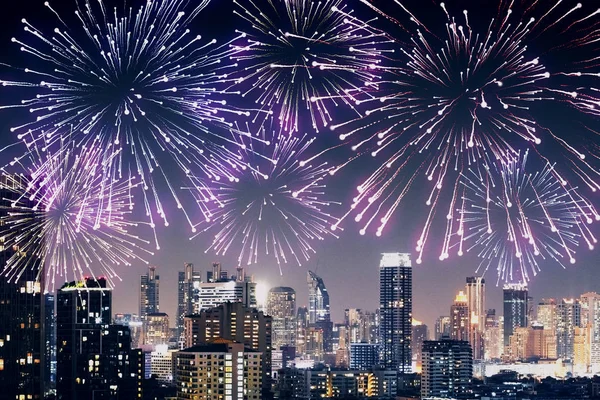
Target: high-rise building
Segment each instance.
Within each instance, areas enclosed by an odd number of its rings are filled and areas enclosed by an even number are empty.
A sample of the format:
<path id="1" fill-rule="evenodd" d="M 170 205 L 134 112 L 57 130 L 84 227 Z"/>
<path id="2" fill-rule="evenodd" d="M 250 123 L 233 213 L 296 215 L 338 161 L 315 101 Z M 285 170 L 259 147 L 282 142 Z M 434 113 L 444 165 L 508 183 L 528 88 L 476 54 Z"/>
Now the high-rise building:
<path id="1" fill-rule="evenodd" d="M 176 326 L 178 331 L 178 338 L 183 334 L 184 326 L 184 319 L 185 315 L 194 314 L 194 304 L 198 302 L 199 290 L 199 285 L 202 281 L 200 272 L 194 271 L 194 265 L 191 263 L 184 263 L 184 271 L 180 271 L 178 274 L 178 302 Z"/>
<path id="2" fill-rule="evenodd" d="M 145 321 L 147 314 L 160 312 L 159 290 L 160 284 L 160 277 L 156 273 L 156 266 L 149 266 L 148 273 L 141 276 L 140 285 L 140 309 L 139 316 Z"/>
<path id="3" fill-rule="evenodd" d="M 589 338 L 590 346 L 590 372 L 596 374 L 600 373 L 600 294 L 593 292 L 583 293 L 580 297 L 581 309 L 581 326 L 590 326 Z"/>
<path id="4" fill-rule="evenodd" d="M 139 352 L 132 351 L 130 345 L 131 341 L 129 329 L 121 325 L 111 325 L 111 291 L 104 278 L 88 278 L 84 281 L 67 283 L 58 291 L 56 319 L 57 323 L 57 399 L 79 400 L 97 398 L 137 398 L 141 395 L 142 367 Z"/>
<path id="5" fill-rule="evenodd" d="M 256 289 L 256 283 L 251 280 L 253 279 L 242 274 L 242 278 L 230 277 L 225 277 L 217 279 L 212 278 L 207 282 L 197 283 L 198 288 L 197 295 L 194 296 L 194 313 L 198 313 L 201 311 L 216 307 L 227 302 L 239 302 L 248 307 L 257 308 Z M 219 274 L 224 275 L 220 263 L 213 263 L 213 273 L 208 276 Z"/>
<path id="6" fill-rule="evenodd" d="M 556 305 L 556 316 L 555 329 L 557 341 L 557 357 L 565 359 L 572 359 L 574 354 L 574 344 L 575 328 L 581 326 L 581 305 L 578 299 L 563 299 Z"/>
<path id="7" fill-rule="evenodd" d="M 527 317 L 528 313 L 528 293 L 527 286 L 523 284 L 505 284 L 503 290 L 504 323 L 503 327 L 504 333 L 504 346 L 508 346 L 510 343 L 510 337 L 517 327 L 527 327 L 528 325 Z"/>
<path id="8" fill-rule="evenodd" d="M 296 316 L 296 352 L 301 358 L 306 354 L 306 350 L 307 330 L 309 326 L 309 315 L 307 307 L 299 307 Z"/>
<path id="9" fill-rule="evenodd" d="M 210 342 L 220 338 L 242 343 L 249 348 L 262 353 L 263 373 L 262 382 L 266 389 L 270 387 L 272 340 L 272 318 L 254 308 L 247 307 L 240 303 L 224 303 L 219 306 L 184 318 L 185 334 L 185 346 L 188 348 Z"/>
<path id="10" fill-rule="evenodd" d="M 210 343 L 200 344 L 183 350 L 176 353 L 176 367 L 177 399 L 186 400 L 221 400 L 225 399 L 238 400 L 259 400 L 263 398 L 261 392 L 262 384 L 261 363 L 262 354 L 246 347 L 241 343 L 219 339 Z"/>
<path id="11" fill-rule="evenodd" d="M 572 361 L 574 372 L 581 374 L 590 373 L 592 368 L 591 360 L 592 338 L 592 333 L 591 324 L 588 324 L 584 327 L 575 327 L 574 332 L 573 356 Z"/>
<path id="12" fill-rule="evenodd" d="M 307 276 L 309 303 L 308 312 L 309 310 L 309 323 L 323 331 L 324 349 L 325 352 L 331 352 L 333 349 L 332 335 L 333 325 L 330 314 L 330 302 L 329 295 L 325 286 L 323 279 L 317 275 L 312 271 L 308 271 Z"/>
<path id="13" fill-rule="evenodd" d="M 541 299 L 538 305 L 537 310 L 537 322 L 542 325 L 543 325 L 545 330 L 551 331 L 555 331 L 556 315 L 556 303 L 555 299 Z"/>
<path id="14" fill-rule="evenodd" d="M 473 373 L 473 360 L 471 347 L 467 341 L 458 341 L 446 339 L 438 341 L 425 341 L 423 347 L 423 363 L 421 379 L 421 398 L 439 398 L 468 399 L 473 398 L 471 385 Z"/>
<path id="15" fill-rule="evenodd" d="M 502 327 L 498 318 L 497 318 L 495 309 L 488 309 L 486 313 L 484 340 L 484 360 L 495 360 L 500 359 L 504 351 L 504 344 L 502 332 Z"/>
<path id="16" fill-rule="evenodd" d="M 166 313 L 150 313 L 146 315 L 145 327 L 145 340 L 144 344 L 151 345 L 162 345 L 167 344 L 170 338 L 169 318 Z"/>
<path id="17" fill-rule="evenodd" d="M 428 326 L 419 321 L 413 319 L 412 326 L 412 352 L 413 366 L 416 367 L 415 372 L 421 371 L 422 363 L 422 347 L 424 342 L 429 340 L 429 333 Z"/>
<path id="18" fill-rule="evenodd" d="M 359 370 L 370 370 L 379 364 L 379 344 L 362 342 L 364 343 L 350 343 L 350 369 Z"/>
<path id="19" fill-rule="evenodd" d="M 22 271 L 11 279 L 4 275 L 0 277 L 0 394 L 7 399 L 42 399 L 44 394 L 45 372 L 45 345 L 44 323 L 45 315 L 44 298 L 41 291 L 44 273 L 40 273 L 41 263 L 33 258 Z M 0 216 L 5 216 L 10 208 L 11 200 L 16 200 L 22 182 L 16 177 L 2 175 L 0 179 L 0 204 L 4 207 L 0 211 Z M 0 227 L 0 263 L 3 269 L 10 257 L 29 257 L 15 247 L 6 247 L 5 242 L 5 233 L 10 227 L 1 222 Z"/>
<path id="20" fill-rule="evenodd" d="M 469 313 L 469 341 L 473 351 L 474 360 L 482 360 L 484 357 L 484 333 L 486 313 L 485 290 L 485 280 L 481 277 L 467 277 L 465 291 L 467 296 Z"/>
<path id="21" fill-rule="evenodd" d="M 44 322 L 45 346 L 44 369 L 45 370 L 44 375 L 45 380 L 44 389 L 45 393 L 48 393 L 55 388 L 56 378 L 56 331 L 55 302 L 55 295 L 50 293 L 44 295 L 44 305 L 45 309 Z"/>
<path id="22" fill-rule="evenodd" d="M 296 294 L 295 290 L 289 287 L 275 287 L 269 290 L 267 301 L 267 312 L 272 318 L 273 349 L 278 350 L 283 346 L 295 346 L 296 328 Z"/>
<path id="23" fill-rule="evenodd" d="M 466 294 L 462 291 L 460 291 L 455 298 L 454 302 L 451 307 L 450 312 L 451 323 L 450 338 L 454 340 L 463 341 L 468 341 L 469 337 L 469 331 L 470 315 L 468 305 L 468 300 Z"/>
<path id="24" fill-rule="evenodd" d="M 380 278 L 380 325 L 379 329 L 381 350 L 381 361 L 384 366 L 402 373 L 411 373 L 412 356 L 411 350 L 412 316 L 412 271 L 410 254 L 404 253 L 382 253 L 379 272 Z"/>
<path id="25" fill-rule="evenodd" d="M 451 331 L 451 325 L 452 325 L 450 316 L 441 316 L 436 319 L 435 326 L 435 335 L 434 339 L 439 340 L 443 337 L 450 337 Z"/>

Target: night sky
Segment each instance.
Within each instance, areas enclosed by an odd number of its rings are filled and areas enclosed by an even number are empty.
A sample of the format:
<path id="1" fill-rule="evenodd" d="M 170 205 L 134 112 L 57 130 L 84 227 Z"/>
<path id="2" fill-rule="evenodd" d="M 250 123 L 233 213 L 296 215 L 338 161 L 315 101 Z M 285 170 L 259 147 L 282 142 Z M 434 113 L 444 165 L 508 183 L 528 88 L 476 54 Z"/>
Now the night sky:
<path id="1" fill-rule="evenodd" d="M 424 197 L 417 189 L 411 199 L 400 207 L 382 238 L 377 238 L 373 235 L 359 236 L 358 227 L 349 221 L 339 240 L 331 238 L 316 244 L 317 254 L 303 266 L 284 264 L 282 276 L 274 260 L 250 266 L 247 271 L 254 276 L 256 281 L 272 286 L 292 286 L 298 294 L 298 306 L 307 304 L 306 270 L 313 270 L 323 278 L 330 294 L 333 319 L 341 322 L 345 308 L 360 308 L 373 311 L 378 305 L 378 269 L 380 252 L 412 252 L 425 214 Z M 186 262 L 191 262 L 204 274 L 213 261 L 220 261 L 231 274 L 235 272 L 237 252 L 232 252 L 225 258 L 203 253 L 210 241 L 210 236 L 202 236 L 190 242 L 190 230 L 182 216 L 173 211 L 170 215 L 171 227 L 159 229 L 161 249 L 150 261 L 157 266 L 161 279 L 161 311 L 168 312 L 173 326 L 176 313 L 177 289 L 177 274 Z M 459 258 L 453 254 L 448 261 L 440 262 L 434 244 L 420 265 L 413 264 L 414 317 L 425 322 L 432 329 L 437 316 L 448 314 L 454 295 L 464 288 L 465 278 L 474 274 L 479 261 L 471 254 Z M 572 297 L 586 291 L 600 291 L 600 273 L 597 250 L 592 252 L 581 248 L 577 264 L 564 271 L 553 263 L 547 267 L 541 262 L 542 272 L 530 282 L 530 293 L 536 302 L 543 297 Z M 21 18 L 25 17 L 39 27 L 51 30 L 57 24 L 52 14 L 43 6 L 44 0 L 25 0 L 3 7 L 0 40 L 3 49 L 0 62 L 24 67 L 33 60 L 20 54 L 16 45 L 10 42 L 10 38 L 22 36 Z M 238 21 L 232 16 L 232 0 L 214 0 L 201 14 L 193 28 L 206 39 L 213 37 L 222 40 L 232 35 Z M 139 276 L 146 271 L 146 265 L 139 264 L 119 271 L 122 280 L 114 290 L 113 303 L 114 312 L 138 313 Z M 366 175 L 358 161 L 348 173 L 342 174 L 333 185 L 342 200 L 348 202 L 352 197 L 347 195 L 356 184 L 355 176 Z M 28 116 L 0 110 L 0 132 L 2 145 L 15 142 L 8 128 L 21 118 Z M 495 271 L 487 275 L 487 308 L 501 309 L 502 288 L 496 285 Z M 409 1 L 410 8 L 422 14 L 433 6 L 434 1 Z M 76 0 L 56 0 L 51 4 L 70 17 L 68 9 Z M 487 1 L 448 0 L 446 4 L 473 9 L 469 4 L 487 4 Z M 7 105 L 14 101 L 14 93 L 0 90 L 0 102 Z M 371 12 L 362 5 L 354 4 L 357 15 L 371 17 Z M 3 76 L 15 74 L 11 69 L 0 70 Z M 11 151 L 5 151 L 0 157 L 13 157 Z M 128 0 L 125 4 L 137 6 L 139 2 Z M 479 12 L 491 11 L 484 6 Z M 600 124 L 596 121 L 595 129 L 600 130 Z M 564 120 L 565 126 L 574 121 Z M 321 135 L 330 134 L 326 130 Z"/>

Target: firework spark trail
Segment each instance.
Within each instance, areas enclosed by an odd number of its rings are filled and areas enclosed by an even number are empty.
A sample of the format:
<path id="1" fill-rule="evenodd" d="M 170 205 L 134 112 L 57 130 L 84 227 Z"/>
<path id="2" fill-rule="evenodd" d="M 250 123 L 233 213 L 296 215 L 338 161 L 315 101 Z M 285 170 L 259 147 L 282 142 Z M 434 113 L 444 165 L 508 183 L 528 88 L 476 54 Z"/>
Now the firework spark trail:
<path id="1" fill-rule="evenodd" d="M 388 41 L 382 34 L 370 28 L 368 23 L 360 20 L 339 0 L 310 1 L 298 0 L 254 0 L 240 1 L 234 0 L 236 8 L 233 12 L 252 26 L 246 34 L 246 43 L 236 46 L 236 53 L 233 57 L 240 65 L 242 74 L 234 88 L 242 91 L 242 96 L 252 98 L 260 108 L 269 114 L 273 108 L 277 109 L 277 117 L 283 129 L 291 133 L 307 128 L 299 125 L 302 118 L 310 119 L 312 127 L 317 131 L 332 122 L 331 108 L 343 105 L 356 112 L 357 93 L 367 92 L 378 80 L 376 69 L 386 51 L 383 44 Z"/>
<path id="2" fill-rule="evenodd" d="M 253 131 L 248 124 L 239 130 L 247 133 L 239 136 L 242 160 L 232 164 L 228 174 L 213 183 L 213 197 L 209 198 L 202 190 L 197 197 L 198 201 L 209 201 L 219 205 L 212 217 L 213 223 L 197 233 L 211 232 L 215 239 L 206 251 L 213 251 L 220 255 L 239 249 L 238 263 L 251 265 L 267 257 L 275 258 L 280 268 L 282 263 L 295 263 L 300 265 L 316 251 L 312 242 L 334 235 L 329 229 L 334 219 L 326 210 L 333 203 L 327 200 L 325 179 L 329 176 L 330 167 L 327 162 L 313 161 L 310 151 L 315 139 L 308 136 L 290 135 L 282 131 L 278 123 L 270 122 Z"/>
<path id="3" fill-rule="evenodd" d="M 487 169 L 484 175 L 472 170 L 462 176 L 461 182 L 464 188 L 459 215 L 460 227 L 456 236 L 458 247 L 475 252 L 482 260 L 479 267 L 482 273 L 496 266 L 499 280 L 511 282 L 526 282 L 540 271 L 540 260 L 550 260 L 564 267 L 568 263 L 575 263 L 576 248 L 583 242 L 591 250 L 598 241 L 587 226 L 600 219 L 600 215 L 589 201 L 578 194 L 575 188 L 571 188 L 555 174 L 554 165 L 547 164 L 545 168 L 534 173 L 527 173 L 527 152 L 521 157 L 511 162 L 500 162 Z"/>
<path id="4" fill-rule="evenodd" d="M 61 277 L 59 281 L 80 280 L 86 275 L 98 276 L 104 274 L 111 283 L 118 275 L 115 267 L 131 265 L 134 260 L 146 262 L 142 255 L 153 255 L 147 248 L 150 242 L 137 235 L 141 224 L 130 220 L 134 204 L 131 191 L 141 184 L 132 180 L 122 180 L 117 183 L 107 174 L 99 160 L 105 156 L 100 146 L 78 149 L 71 145 L 64 145 L 53 155 L 32 150 L 24 173 L 3 172 L 0 188 L 2 195 L 0 210 L 0 221 L 3 228 L 4 247 L 16 249 L 0 272 L 10 280 L 17 280 L 25 270 L 38 261 L 42 267 L 37 279 L 44 284 L 44 291 L 54 291 L 57 276 Z"/>
<path id="5" fill-rule="evenodd" d="M 216 40 L 206 40 L 192 34 L 188 26 L 209 1 L 192 2 L 187 0 L 149 1 L 137 9 L 129 8 L 124 12 L 108 9 L 102 0 L 92 2 L 87 0 L 78 3 L 73 22 L 58 13 L 49 3 L 44 3 L 60 23 L 50 35 L 23 19 L 25 38 L 12 38 L 13 42 L 36 61 L 35 68 L 24 68 L 26 79 L 19 81 L 2 81 L 3 86 L 20 86 L 35 93 L 18 104 L 8 105 L 1 108 L 22 108 L 30 110 L 31 120 L 10 129 L 30 148 L 38 145 L 51 152 L 64 141 L 72 141 L 78 146 L 89 146 L 93 142 L 104 148 L 107 155 L 120 148 L 119 156 L 112 159 L 107 173 L 119 181 L 139 180 L 145 197 L 142 203 L 152 224 L 156 214 L 168 225 L 165 198 L 170 196 L 177 208 L 183 209 L 189 224 L 193 225 L 171 180 L 182 178 L 190 182 L 190 175 L 203 176 L 208 182 L 223 172 L 223 161 L 235 157 L 235 141 L 227 139 L 232 125 L 230 118 L 250 114 L 227 105 L 227 87 L 231 82 L 227 75 L 236 67 L 228 62 L 234 53 L 230 42 L 216 44 Z M 165 161 L 177 168 L 162 168 Z M 199 209 L 206 217 L 210 210 Z"/>
<path id="6" fill-rule="evenodd" d="M 595 191 L 600 188 L 599 147 L 593 144 L 598 134 L 581 122 L 578 134 L 562 129 L 553 129 L 546 105 L 578 114 L 581 118 L 597 119 L 600 114 L 600 90 L 596 87 L 600 73 L 600 20 L 596 8 L 558 3 L 498 0 L 498 13 L 488 22 L 479 16 L 475 21 L 465 9 L 458 19 L 444 3 L 438 4 L 447 22 L 438 29 L 424 23 L 403 2 L 397 1 L 380 9 L 372 1 L 360 1 L 400 29 L 390 29 L 382 43 L 395 42 L 395 54 L 384 53 L 385 61 L 375 66 L 375 73 L 381 77 L 364 98 L 357 92 L 360 116 L 329 127 L 359 155 L 372 155 L 376 160 L 374 170 L 357 187 L 357 193 L 349 210 L 332 227 L 338 227 L 355 212 L 362 234 L 375 222 L 377 236 L 381 235 L 408 191 L 414 189 L 415 177 L 425 176 L 430 184 L 425 202 L 431 209 L 419 235 L 417 250 L 421 259 L 432 233 L 439 207 L 448 208 L 446 233 L 441 241 L 440 259 L 449 258 L 449 239 L 460 227 L 452 217 L 461 197 L 460 175 L 471 169 L 485 176 L 485 165 L 513 160 L 522 148 L 534 148 L 545 161 L 544 148 L 564 159 L 569 168 L 554 173 L 566 174 L 582 182 L 581 186 Z M 387 11 L 396 7 L 399 14 L 388 16 Z M 372 27 L 375 36 L 379 37 L 378 28 Z"/>

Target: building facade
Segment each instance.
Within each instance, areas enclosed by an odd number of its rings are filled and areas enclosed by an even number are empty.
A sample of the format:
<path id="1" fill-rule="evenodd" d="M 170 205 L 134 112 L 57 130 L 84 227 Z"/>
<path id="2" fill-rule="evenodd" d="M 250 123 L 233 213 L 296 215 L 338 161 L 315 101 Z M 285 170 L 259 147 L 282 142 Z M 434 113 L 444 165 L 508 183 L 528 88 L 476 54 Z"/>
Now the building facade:
<path id="1" fill-rule="evenodd" d="M 167 344 L 171 336 L 171 332 L 169 326 L 169 316 L 165 313 L 150 313 L 146 315 L 145 328 L 145 339 L 144 344 L 156 346 L 157 345 L 162 345 Z"/>
<path id="2" fill-rule="evenodd" d="M 463 291 L 460 291 L 455 298 L 454 302 L 451 307 L 450 312 L 451 321 L 450 338 L 454 340 L 463 341 L 469 341 L 469 334 L 470 316 L 468 304 L 468 299 L 466 295 Z"/>
<path id="3" fill-rule="evenodd" d="M 575 328 L 581 326 L 581 305 L 578 299 L 563 299 L 557 303 L 555 329 L 557 341 L 557 357 L 564 359 L 572 359 L 574 355 L 574 348 Z"/>
<path id="4" fill-rule="evenodd" d="M 85 400 L 95 398 L 141 398 L 142 392 L 143 367 L 140 352 L 131 349 L 131 340 L 129 328 L 121 325 L 111 325 L 111 301 L 112 293 L 104 278 L 89 278 L 84 281 L 67 283 L 58 291 L 56 312 L 57 330 L 57 398 L 65 400 Z"/>
<path id="5" fill-rule="evenodd" d="M 278 350 L 283 346 L 295 346 L 296 330 L 296 294 L 295 290 L 289 287 L 276 287 L 269 290 L 267 301 L 267 314 L 271 316 L 273 320 L 272 324 L 273 345 L 273 349 Z"/>
<path id="6" fill-rule="evenodd" d="M 147 314 L 160 312 L 160 298 L 159 294 L 160 284 L 160 278 L 156 271 L 156 266 L 149 266 L 147 274 L 141 276 L 140 281 L 140 299 L 139 316 L 145 321 Z"/>
<path id="7" fill-rule="evenodd" d="M 202 281 L 200 272 L 194 270 L 194 264 L 190 263 L 184 263 L 184 271 L 180 271 L 178 274 L 178 301 L 176 326 L 178 330 L 178 337 L 182 336 L 184 329 L 184 319 L 185 315 L 194 314 L 194 304 L 198 302 L 199 290 L 199 286 Z"/>
<path id="8" fill-rule="evenodd" d="M 473 373 L 473 362 L 471 346 L 467 341 L 458 341 L 447 339 L 443 339 L 439 341 L 426 341 L 423 346 L 423 365 L 421 379 L 421 398 L 441 398 L 464 399 L 472 398 L 472 390 L 471 385 Z"/>
<path id="9" fill-rule="evenodd" d="M 221 400 L 225 399 L 238 400 L 259 400 L 263 398 L 261 392 L 262 385 L 261 364 L 261 353 L 244 347 L 242 343 L 223 340 L 217 340 L 210 343 L 194 346 L 183 350 L 176 353 L 176 373 L 177 399 L 184 400 Z"/>
<path id="10" fill-rule="evenodd" d="M 469 342 L 472 346 L 473 354 L 475 360 L 482 360 L 484 357 L 484 337 L 486 313 L 485 280 L 481 277 L 467 277 L 466 280 L 465 292 L 467 296 L 469 315 Z"/>
<path id="11" fill-rule="evenodd" d="M 396 370 L 402 373 L 411 372 L 412 357 L 411 348 L 412 318 L 412 271 L 410 254 L 404 253 L 384 253 L 381 258 L 379 271 L 380 279 L 380 325 L 379 329 L 381 350 L 380 357 L 381 363 L 387 368 Z"/>
<path id="12" fill-rule="evenodd" d="M 44 390 L 46 355 L 44 344 L 46 340 L 44 329 L 45 309 L 42 291 L 43 283 L 39 279 L 45 275 L 40 270 L 41 266 L 38 260 L 32 260 L 18 277 L 4 275 L 0 277 L 0 393 L 8 399 L 43 399 Z M 22 186 L 21 180 L 13 176 L 2 175 L 0 179 L 0 204 L 4 207 L 0 212 L 0 216 L 5 216 L 12 200 L 16 200 Z M 11 258 L 28 257 L 18 248 L 5 246 L 5 235 L 9 227 L 0 221 L 0 261 L 3 268 Z"/>
<path id="13" fill-rule="evenodd" d="M 189 348 L 216 340 L 220 338 L 241 343 L 251 349 L 261 353 L 263 369 L 262 382 L 266 389 L 270 388 L 272 344 L 272 318 L 254 308 L 245 307 L 242 303 L 224 303 L 219 306 L 211 309 L 202 311 L 198 314 L 186 316 L 184 320 L 185 332 L 185 347 Z"/>
<path id="14" fill-rule="evenodd" d="M 522 284 L 505 284 L 503 290 L 504 325 L 503 326 L 504 346 L 508 346 L 510 343 L 510 337 L 514 332 L 517 327 L 528 327 L 528 322 L 527 318 L 529 309 L 528 304 L 528 293 L 527 286 Z"/>
<path id="15" fill-rule="evenodd" d="M 333 326 L 330 313 L 330 300 L 328 292 L 322 278 L 312 271 L 308 271 L 307 278 L 309 300 L 308 313 L 308 319 L 310 325 L 322 330 L 323 334 L 323 344 L 325 353 L 333 351 L 333 342 L 332 340 Z"/>

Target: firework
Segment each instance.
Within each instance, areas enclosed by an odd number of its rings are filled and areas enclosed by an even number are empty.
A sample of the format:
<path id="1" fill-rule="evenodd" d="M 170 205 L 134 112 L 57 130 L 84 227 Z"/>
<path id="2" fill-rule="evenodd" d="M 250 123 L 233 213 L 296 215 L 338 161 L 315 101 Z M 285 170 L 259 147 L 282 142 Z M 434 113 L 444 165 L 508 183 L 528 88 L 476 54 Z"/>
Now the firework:
<path id="1" fill-rule="evenodd" d="M 213 223 L 201 232 L 214 232 L 214 240 L 206 252 L 213 251 L 220 255 L 239 250 L 238 264 L 252 264 L 267 256 L 274 257 L 279 265 L 290 262 L 300 264 L 308 259 L 315 251 L 312 242 L 333 235 L 328 229 L 334 219 L 324 210 L 333 203 L 326 199 L 326 186 L 324 180 L 328 175 L 328 166 L 326 162 L 315 162 L 316 154 L 310 157 L 309 150 L 315 139 L 307 136 L 289 136 L 271 123 L 267 129 L 264 125 L 254 133 L 246 126 L 244 135 L 240 136 L 240 147 L 244 149 L 241 162 L 232 165 L 228 174 L 213 183 L 213 198 L 207 200 L 202 193 L 199 201 L 211 201 L 218 205 L 212 219 Z"/>
<path id="2" fill-rule="evenodd" d="M 382 51 L 378 46 L 387 40 L 354 16 L 340 0 L 311 1 L 297 0 L 259 0 L 241 1 L 233 0 L 237 8 L 234 12 L 252 26 L 246 36 L 247 44 L 237 46 L 238 51 L 234 57 L 243 68 L 244 77 L 239 79 L 236 88 L 240 88 L 243 96 L 252 98 L 265 112 L 277 108 L 277 117 L 283 129 L 291 133 L 307 127 L 300 127 L 299 121 L 304 118 L 310 119 L 313 128 L 317 131 L 332 122 L 332 114 L 328 108 L 344 105 L 355 111 L 356 94 L 377 82 L 376 65 L 380 63 Z"/>
<path id="3" fill-rule="evenodd" d="M 400 11 L 394 18 L 368 0 L 360 1 L 392 23 L 397 52 L 377 68 L 382 75 L 376 91 L 364 92 L 361 102 L 367 109 L 365 115 L 331 127 L 359 154 L 370 154 L 378 160 L 372 173 L 360 184 L 351 208 L 332 228 L 354 213 L 363 234 L 374 226 L 377 235 L 381 235 L 393 214 L 423 176 L 428 183 L 426 203 L 430 208 L 417 242 L 418 262 L 422 257 L 437 213 L 446 214 L 448 222 L 439 257 L 446 258 L 454 211 L 460 198 L 460 175 L 470 168 L 483 172 L 485 163 L 511 162 L 523 148 L 535 148 L 543 161 L 547 154 L 565 156 L 562 164 L 568 166 L 563 170 L 594 191 L 598 188 L 598 171 L 590 163 L 597 160 L 599 154 L 595 142 L 597 133 L 585 127 L 582 121 L 591 121 L 598 116 L 600 100 L 593 85 L 599 76 L 598 10 L 579 5 L 569 6 L 564 2 L 512 1 L 498 0 L 497 7 L 487 8 L 498 12 L 487 22 L 480 16 L 471 19 L 466 9 L 456 18 L 444 3 L 439 3 L 439 11 L 445 22 L 438 29 L 426 24 L 399 1 L 385 6 Z M 574 116 L 577 122 L 567 131 L 549 115 Z M 428 21 L 436 18 L 429 14 Z"/>
<path id="4" fill-rule="evenodd" d="M 3 228 L 3 246 L 14 250 L 0 273 L 11 280 L 16 279 L 36 261 L 42 266 L 38 278 L 45 286 L 46 291 L 53 291 L 56 277 L 62 277 L 61 281 L 80 280 L 86 275 L 104 275 L 111 281 L 118 277 L 115 267 L 130 265 L 133 260 L 145 261 L 141 254 L 152 255 L 147 249 L 149 242 L 137 236 L 138 224 L 130 220 L 134 203 L 131 191 L 141 184 L 132 180 L 114 183 L 98 161 L 103 153 L 100 147 L 79 150 L 71 146 L 64 145 L 55 155 L 31 152 L 31 165 L 25 173 L 13 174 L 3 173 L 1 184 L 2 204 L 0 211 L 0 221 Z"/>
<path id="5" fill-rule="evenodd" d="M 542 170 L 532 173 L 527 172 L 527 153 L 512 162 L 501 162 L 487 169 L 484 174 L 471 170 L 461 178 L 465 193 L 461 197 L 457 223 L 458 255 L 474 250 L 482 260 L 480 267 L 484 272 L 491 266 L 496 266 L 499 280 L 511 282 L 526 282 L 540 271 L 540 259 L 545 263 L 554 262 L 562 266 L 575 263 L 577 246 L 584 242 L 591 251 L 597 241 L 587 225 L 599 220 L 600 216 L 591 203 L 580 195 L 556 174 L 553 165 L 547 165 Z"/>
<path id="6" fill-rule="evenodd" d="M 220 173 L 222 161 L 234 156 L 218 133 L 220 127 L 231 128 L 227 118 L 248 113 L 227 106 L 224 87 L 228 85 L 228 73 L 234 66 L 227 63 L 233 53 L 229 43 L 216 44 L 216 40 L 207 40 L 192 34 L 188 25 L 207 4 L 208 0 L 193 2 L 185 0 L 163 1 L 148 1 L 138 9 L 129 8 L 122 14 L 118 9 L 108 10 L 102 0 L 79 2 L 72 22 L 60 14 L 46 1 L 45 5 L 54 15 L 58 26 L 50 35 L 23 19 L 25 38 L 12 38 L 35 62 L 34 67 L 24 69 L 26 79 L 19 81 L 2 81 L 3 86 L 21 86 L 20 93 L 33 93 L 19 104 L 7 106 L 28 109 L 33 119 L 10 130 L 29 146 L 39 146 L 53 153 L 63 140 L 87 147 L 93 141 L 108 154 L 122 150 L 110 163 L 108 174 L 126 182 L 137 176 L 144 191 L 144 207 L 154 225 L 154 212 L 168 224 L 162 193 L 169 193 L 178 208 L 182 208 L 182 202 L 170 181 L 185 180 L 192 172 L 209 180 Z"/>

